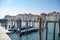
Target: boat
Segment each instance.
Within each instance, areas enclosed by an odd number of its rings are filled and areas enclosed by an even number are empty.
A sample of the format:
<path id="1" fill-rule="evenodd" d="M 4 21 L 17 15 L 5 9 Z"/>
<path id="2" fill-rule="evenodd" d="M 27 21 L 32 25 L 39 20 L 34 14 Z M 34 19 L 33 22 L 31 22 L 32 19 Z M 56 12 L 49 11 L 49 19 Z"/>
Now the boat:
<path id="1" fill-rule="evenodd" d="M 29 33 L 33 32 L 38 31 L 38 27 L 33 27 L 28 29 L 27 28 L 28 32 Z M 25 34 L 26 32 L 26 29 L 22 30 L 21 29 L 21 34 Z M 19 34 L 19 30 L 18 29 L 15 33 L 15 34 Z"/>
<path id="2" fill-rule="evenodd" d="M 14 28 L 9 28 L 8 31 L 17 31 L 19 28 L 19 26 Z M 26 29 L 26 26 L 22 26 L 21 29 L 22 30 Z M 32 26 L 28 26 L 28 29 L 34 27 Z"/>
<path id="3" fill-rule="evenodd" d="M 22 26 L 21 29 L 22 30 L 26 29 L 26 26 Z M 28 29 L 33 27 L 35 26 L 28 26 Z M 17 28 L 19 28 L 18 26 Z"/>

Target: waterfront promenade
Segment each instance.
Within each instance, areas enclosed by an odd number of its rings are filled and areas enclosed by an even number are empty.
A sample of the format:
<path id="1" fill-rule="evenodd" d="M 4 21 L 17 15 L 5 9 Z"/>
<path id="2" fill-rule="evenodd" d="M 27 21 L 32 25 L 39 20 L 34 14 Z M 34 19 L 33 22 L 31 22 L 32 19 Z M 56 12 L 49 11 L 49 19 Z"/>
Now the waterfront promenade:
<path id="1" fill-rule="evenodd" d="M 11 40 L 7 34 L 5 33 L 10 32 L 8 31 L 2 27 L 0 25 L 0 40 Z"/>

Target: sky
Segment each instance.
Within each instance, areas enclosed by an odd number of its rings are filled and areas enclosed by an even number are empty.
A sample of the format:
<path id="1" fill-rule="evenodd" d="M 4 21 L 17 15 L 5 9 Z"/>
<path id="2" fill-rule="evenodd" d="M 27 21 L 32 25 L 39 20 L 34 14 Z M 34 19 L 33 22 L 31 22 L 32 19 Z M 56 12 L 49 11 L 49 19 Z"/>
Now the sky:
<path id="1" fill-rule="evenodd" d="M 2 18 L 6 15 L 14 15 L 27 13 L 39 14 L 43 13 L 47 13 L 55 11 L 60 12 L 60 0 L 0 0 L 0 18 Z"/>

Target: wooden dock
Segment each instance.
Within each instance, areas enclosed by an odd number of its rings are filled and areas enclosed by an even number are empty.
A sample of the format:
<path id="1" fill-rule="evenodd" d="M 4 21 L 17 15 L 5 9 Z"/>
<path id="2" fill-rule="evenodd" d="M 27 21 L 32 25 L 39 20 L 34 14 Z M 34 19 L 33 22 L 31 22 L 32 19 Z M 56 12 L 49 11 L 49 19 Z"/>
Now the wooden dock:
<path id="1" fill-rule="evenodd" d="M 7 34 L 0 34 L 0 40 L 11 40 Z"/>
<path id="2" fill-rule="evenodd" d="M 8 31 L 4 29 L 4 28 L 0 26 L 0 40 L 11 40 L 7 34 L 6 34 Z"/>

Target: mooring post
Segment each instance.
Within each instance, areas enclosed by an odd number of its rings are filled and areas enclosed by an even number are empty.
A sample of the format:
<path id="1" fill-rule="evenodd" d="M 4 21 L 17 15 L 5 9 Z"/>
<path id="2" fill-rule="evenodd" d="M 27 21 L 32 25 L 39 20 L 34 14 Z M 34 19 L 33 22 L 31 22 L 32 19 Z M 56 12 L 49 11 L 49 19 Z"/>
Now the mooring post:
<path id="1" fill-rule="evenodd" d="M 43 29 L 44 27 L 44 19 L 43 21 Z"/>
<path id="2" fill-rule="evenodd" d="M 12 28 L 13 26 L 13 20 L 11 20 Z M 10 20 L 9 19 L 9 21 L 10 21 Z"/>
<path id="3" fill-rule="evenodd" d="M 22 36 L 21 31 L 21 19 L 18 19 L 17 21 L 17 25 L 19 29 L 19 36 L 21 37 Z"/>
<path id="4" fill-rule="evenodd" d="M 55 40 L 55 35 L 56 25 L 56 21 L 54 21 L 54 27 L 53 36 L 53 40 Z"/>
<path id="5" fill-rule="evenodd" d="M 10 29 L 10 24 L 9 27 Z"/>
<path id="6" fill-rule="evenodd" d="M 20 27 L 19 28 L 20 38 L 21 36 L 21 19 L 19 19 L 20 26 L 19 24 Z"/>
<path id="7" fill-rule="evenodd" d="M 26 34 L 28 34 L 28 20 L 26 23 Z"/>
<path id="8" fill-rule="evenodd" d="M 7 29 L 7 19 L 5 22 L 5 29 Z"/>
<path id="9" fill-rule="evenodd" d="M 39 18 L 39 40 L 42 40 L 42 32 L 41 34 L 42 28 L 41 30 L 42 24 L 42 18 Z"/>
<path id="10" fill-rule="evenodd" d="M 59 31 L 58 35 L 60 38 L 60 18 L 59 21 Z"/>
<path id="11" fill-rule="evenodd" d="M 44 31 L 44 20 L 41 22 L 43 22 L 42 25 L 42 31 Z"/>
<path id="12" fill-rule="evenodd" d="M 33 27 L 33 21 L 31 22 L 32 24 Z"/>
<path id="13" fill-rule="evenodd" d="M 46 40 L 48 40 L 48 21 L 46 21 Z"/>
<path id="14" fill-rule="evenodd" d="M 29 25 L 30 27 L 30 20 L 28 20 Z"/>

